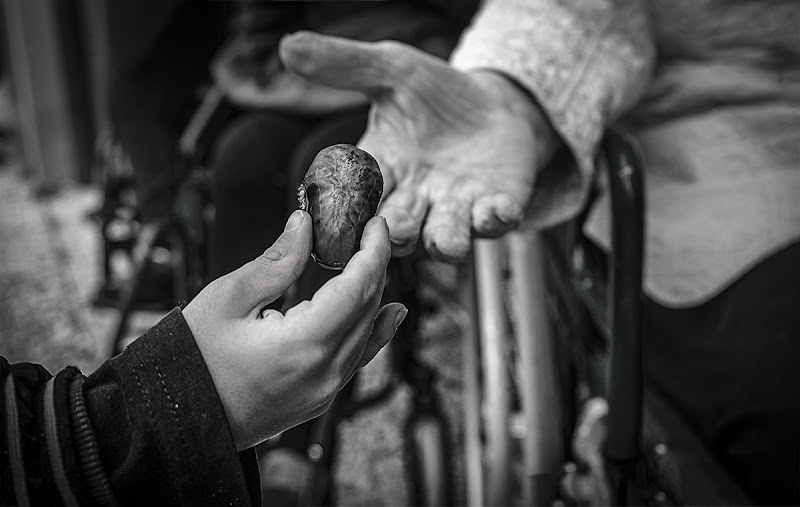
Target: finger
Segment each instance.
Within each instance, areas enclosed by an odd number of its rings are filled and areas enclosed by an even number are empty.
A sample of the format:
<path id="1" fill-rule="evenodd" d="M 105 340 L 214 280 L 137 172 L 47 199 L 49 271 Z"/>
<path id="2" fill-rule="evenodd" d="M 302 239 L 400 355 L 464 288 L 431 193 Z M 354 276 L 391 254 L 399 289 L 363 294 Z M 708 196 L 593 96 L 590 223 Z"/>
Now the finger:
<path id="1" fill-rule="evenodd" d="M 382 217 L 375 217 L 366 224 L 361 241 L 361 248 L 350 260 L 341 274 L 333 278 L 320 288 L 310 301 L 303 302 L 292 308 L 285 315 L 287 324 L 302 327 L 311 338 L 331 341 L 334 336 L 338 337 L 329 345 L 337 347 L 346 332 L 350 330 L 362 317 L 366 308 L 383 292 L 383 282 L 391 253 L 386 222 Z"/>
<path id="2" fill-rule="evenodd" d="M 392 339 L 408 311 L 401 303 L 391 303 L 381 308 L 370 320 L 367 333 L 360 335 L 351 335 L 351 341 L 357 343 L 363 340 L 363 346 L 350 344 L 347 350 L 341 348 L 337 355 L 338 368 L 344 385 L 349 382 L 358 370 L 370 362 L 385 345 Z"/>
<path id="3" fill-rule="evenodd" d="M 376 296 L 362 313 L 357 323 L 347 332 L 333 355 L 334 359 L 332 365 L 343 385 L 347 383 L 354 374 L 375 329 L 376 319 L 381 308 L 382 294 L 376 294 Z"/>
<path id="4" fill-rule="evenodd" d="M 283 37 L 279 47 L 279 54 L 286 67 L 304 78 L 327 86 L 360 91 L 372 96 L 378 95 L 394 87 L 403 72 L 403 65 L 408 59 L 399 55 L 403 50 L 398 48 L 399 44 L 373 43 L 361 42 L 333 36 L 326 36 L 306 31 L 302 31 Z"/>
<path id="5" fill-rule="evenodd" d="M 398 190 L 396 174 L 398 166 L 390 161 L 399 159 L 395 154 L 385 152 L 385 143 L 372 136 L 368 126 L 367 132 L 358 144 L 360 148 L 372 154 L 378 163 L 384 179 L 384 190 L 378 213 L 387 220 L 393 256 L 406 256 L 415 250 L 422 225 L 427 209 L 426 201 L 419 195 L 416 189 L 401 185 Z"/>
<path id="6" fill-rule="evenodd" d="M 521 223 L 524 215 L 523 207 L 507 194 L 495 194 L 478 198 L 472 206 L 472 227 L 477 235 L 488 237 L 497 237 L 513 229 Z"/>
<path id="7" fill-rule="evenodd" d="M 595 489 L 593 481 L 591 477 L 580 473 L 572 473 L 563 478 L 561 484 L 562 489 L 567 497 L 576 501 L 580 505 L 594 505 L 595 495 L 593 494 Z"/>
<path id="8" fill-rule="evenodd" d="M 405 255 L 412 252 L 416 245 L 427 210 L 426 200 L 414 189 L 401 186 L 385 197 L 379 208 L 379 214 L 385 218 L 389 228 L 389 232 L 393 255 Z"/>
<path id="9" fill-rule="evenodd" d="M 396 183 L 395 171 L 390 169 L 391 154 L 386 152 L 386 145 L 385 138 L 379 134 L 375 136 L 372 124 L 377 123 L 374 117 L 374 113 L 371 113 L 367 127 L 364 134 L 357 144 L 359 148 L 372 155 L 378 164 L 381 171 L 384 182 L 383 193 L 384 199 L 395 190 Z"/>
<path id="10" fill-rule="evenodd" d="M 427 251 L 436 258 L 448 262 L 457 262 L 466 258 L 471 248 L 471 227 L 470 202 L 467 198 L 451 197 L 446 197 L 433 205 L 430 210 L 423 231 L 424 240 Z"/>
<path id="11" fill-rule="evenodd" d="M 297 279 L 303 271 L 310 256 L 312 245 L 312 220 L 306 212 L 298 210 L 291 215 L 281 236 L 261 255 L 225 277 L 224 281 L 230 294 L 240 307 L 242 314 L 259 313 L 262 307 L 279 298 Z"/>
<path id="12" fill-rule="evenodd" d="M 381 308 L 376 317 L 372 334 L 368 341 L 356 370 L 361 368 L 371 362 L 380 350 L 388 344 L 405 318 L 408 312 L 407 308 L 400 303 L 391 303 Z"/>

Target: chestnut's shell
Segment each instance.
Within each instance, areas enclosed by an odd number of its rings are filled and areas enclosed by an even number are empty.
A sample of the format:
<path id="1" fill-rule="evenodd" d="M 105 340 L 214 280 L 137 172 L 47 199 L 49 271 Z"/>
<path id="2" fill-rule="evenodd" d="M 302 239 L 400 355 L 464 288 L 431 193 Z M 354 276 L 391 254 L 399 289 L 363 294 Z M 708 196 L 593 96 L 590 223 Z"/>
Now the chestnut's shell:
<path id="1" fill-rule="evenodd" d="M 300 208 L 308 212 L 313 220 L 313 246 L 312 255 L 316 262 L 325 268 L 341 270 L 358 250 L 365 225 L 376 213 L 383 191 L 383 179 L 377 162 L 370 154 L 354 146 L 346 144 L 337 144 L 323 149 L 317 154 L 298 189 L 298 197 Z"/>

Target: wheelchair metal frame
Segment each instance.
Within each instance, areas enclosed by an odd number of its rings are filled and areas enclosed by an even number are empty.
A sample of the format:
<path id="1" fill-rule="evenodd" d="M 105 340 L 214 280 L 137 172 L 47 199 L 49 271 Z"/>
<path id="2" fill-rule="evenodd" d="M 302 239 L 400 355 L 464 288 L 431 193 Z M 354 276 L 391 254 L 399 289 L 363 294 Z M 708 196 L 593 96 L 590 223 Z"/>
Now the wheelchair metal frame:
<path id="1" fill-rule="evenodd" d="M 514 416 L 511 406 L 512 385 L 507 364 L 509 341 L 515 344 L 517 356 L 515 361 L 519 379 L 517 387 L 522 421 L 523 501 L 526 505 L 548 504 L 555 500 L 565 454 L 563 446 L 562 411 L 555 345 L 550 321 L 542 233 L 523 226 L 498 240 L 474 240 L 473 277 L 469 298 L 473 298 L 473 326 L 463 342 L 468 505 L 504 505 L 510 502 L 510 427 Z M 608 418 L 609 433 L 605 450 L 615 505 L 625 505 L 629 500 L 630 467 L 639 461 L 642 419 L 641 330 L 642 267 L 644 231 L 642 169 L 632 145 L 613 130 L 606 135 L 603 144 L 613 211 L 608 320 L 611 324 L 611 346 L 607 397 L 610 407 Z M 578 285 L 587 274 L 582 272 L 577 254 L 572 265 Z M 509 313 L 513 315 L 513 333 L 509 323 Z"/>
<path id="2" fill-rule="evenodd" d="M 546 238 L 542 232 L 523 227 L 497 240 L 475 239 L 473 260 L 461 267 L 462 303 L 446 306 L 463 327 L 464 412 L 467 501 L 468 505 L 505 505 L 511 503 L 511 440 L 520 439 L 523 463 L 522 502 L 528 505 L 550 504 L 555 498 L 566 454 L 564 432 L 568 419 L 567 400 L 562 399 L 557 356 L 546 277 Z M 602 143 L 612 210 L 612 240 L 608 284 L 593 279 L 579 241 L 571 242 L 567 264 L 576 291 L 609 339 L 609 351 L 603 393 L 609 401 L 608 436 L 605 449 L 607 472 L 615 505 L 624 505 L 642 499 L 635 489 L 642 479 L 642 462 L 652 463 L 652 458 L 641 454 L 650 441 L 643 436 L 643 391 L 641 353 L 644 216 L 643 170 L 632 144 L 618 133 L 609 130 Z M 406 428 L 408 472 L 414 489 L 410 496 L 412 504 L 453 504 L 453 481 L 449 450 L 449 430 L 434 389 L 436 371 L 421 361 L 416 351 L 416 324 L 407 323 L 404 339 L 392 341 L 393 379 L 376 392 L 362 399 L 342 397 L 328 415 L 319 419 L 312 433 L 311 445 L 318 444 L 324 451 L 316 461 L 317 466 L 329 466 L 334 451 L 336 423 L 387 398 L 401 381 L 411 386 L 414 396 Z M 135 276 L 123 294 L 118 323 L 112 341 L 113 354 L 119 352 L 148 259 L 158 239 L 167 238 L 176 253 L 173 262 L 177 295 L 189 300 L 205 283 L 203 206 L 210 198 L 204 194 L 203 151 L 230 113 L 219 90 L 211 89 L 181 138 L 176 169 L 180 182 L 175 212 L 169 219 L 145 226 L 134 248 Z M 424 476 L 415 428 L 433 424 L 438 440 L 432 464 L 445 469 L 434 478 Z M 706 477 L 721 478 L 722 487 L 711 488 L 708 498 L 743 499 L 738 489 L 712 470 Z M 396 280 L 414 280 L 416 259 L 392 263 Z M 420 316 L 412 285 L 405 282 L 394 293 Z M 584 215 L 572 225 L 576 241 Z M 312 504 L 321 498 L 315 490 L 305 499 Z M 663 426 L 650 425 L 659 438 L 666 432 Z M 703 464 L 713 462 L 698 446 Z M 672 425 L 678 421 L 667 412 Z"/>

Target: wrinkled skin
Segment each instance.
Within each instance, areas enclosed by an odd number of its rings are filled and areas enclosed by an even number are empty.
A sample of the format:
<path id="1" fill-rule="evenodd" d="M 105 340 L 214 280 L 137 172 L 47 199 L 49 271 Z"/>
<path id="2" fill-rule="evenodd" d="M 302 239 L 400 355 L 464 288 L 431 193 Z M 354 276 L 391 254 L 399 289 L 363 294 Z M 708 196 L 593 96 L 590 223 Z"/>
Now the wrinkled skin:
<path id="1" fill-rule="evenodd" d="M 443 261 L 460 261 L 470 253 L 472 236 L 498 236 L 517 226 L 531 197 L 537 169 L 544 167 L 559 146 L 559 139 L 532 96 L 506 77 L 490 72 L 466 72 L 455 69 L 443 60 L 397 42 L 367 43 L 303 32 L 284 37 L 280 46 L 280 56 L 286 67 L 307 80 L 332 87 L 360 91 L 370 97 L 372 105 L 368 127 L 358 146 L 374 156 L 380 165 L 385 181 L 384 196 L 378 213 L 388 221 L 394 255 L 411 253 L 421 233 L 428 252 Z"/>
<path id="2" fill-rule="evenodd" d="M 284 70 L 277 56 L 270 54 L 273 47 L 272 40 L 249 40 L 234 40 L 226 44 L 211 64 L 211 70 L 215 85 L 222 91 L 230 102 L 244 108 L 279 110 L 309 116 L 322 116 L 346 109 L 361 106 L 367 103 L 368 99 L 362 92 L 335 89 L 305 80 Z"/>
<path id="3" fill-rule="evenodd" d="M 318 264 L 329 269 L 342 269 L 358 249 L 364 227 L 368 220 L 375 216 L 383 190 L 383 179 L 377 163 L 370 154 L 351 145 L 339 144 L 322 149 L 316 156 L 298 190 L 298 198 L 301 209 L 307 211 L 313 219 L 314 245 L 312 255 Z"/>

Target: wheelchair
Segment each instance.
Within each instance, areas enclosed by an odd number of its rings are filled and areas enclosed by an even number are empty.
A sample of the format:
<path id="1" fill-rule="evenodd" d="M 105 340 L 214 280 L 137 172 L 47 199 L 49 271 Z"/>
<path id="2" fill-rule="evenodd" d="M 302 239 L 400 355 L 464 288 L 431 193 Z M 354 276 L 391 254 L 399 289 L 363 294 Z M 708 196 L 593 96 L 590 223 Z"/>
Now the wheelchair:
<path id="1" fill-rule="evenodd" d="M 612 210 L 612 253 L 602 252 L 581 233 L 592 199 L 574 221 L 540 232 L 523 227 L 497 240 L 475 239 L 473 259 L 459 267 L 460 299 L 440 298 L 440 305 L 459 323 L 463 333 L 462 345 L 466 499 L 467 505 L 488 505 L 576 503 L 558 488 L 563 477 L 583 471 L 569 449 L 582 405 L 592 398 L 608 399 L 604 453 L 605 475 L 613 504 L 748 504 L 747 497 L 719 466 L 683 418 L 643 385 L 641 352 L 642 272 L 644 230 L 642 168 L 633 145 L 616 130 L 606 133 L 599 156 L 605 167 Z M 401 383 L 411 388 L 411 406 L 404 425 L 405 459 L 411 505 L 454 505 L 457 501 L 449 425 L 436 390 L 437 370 L 422 360 L 418 350 L 420 317 L 425 309 L 418 296 L 422 248 L 413 255 L 391 261 L 385 299 L 404 303 L 410 312 L 389 348 L 391 371 L 388 382 L 365 395 L 357 396 L 352 384 L 344 389 L 328 412 L 311 422 L 306 456 L 314 466 L 301 505 L 326 505 L 333 502 L 335 485 L 329 480 L 337 448 L 336 425 L 386 400 Z M 205 165 L 207 148 L 235 112 L 219 91 L 211 87 L 181 136 L 175 168 L 177 184 L 174 212 L 167 219 L 134 227 L 136 234 L 121 241 L 108 237 L 113 221 L 136 215 L 119 211 L 127 206 L 121 184 L 109 184 L 103 214 L 106 262 L 114 249 L 124 249 L 133 260 L 133 277 L 122 287 L 117 324 L 110 342 L 112 354 L 120 352 L 139 291 L 158 243 L 169 245 L 175 303 L 191 299 L 208 282 L 207 243 L 213 208 Z M 433 287 L 437 292 L 449 293 L 447 286 Z M 691 475 L 691 484 L 680 479 Z"/>
<path id="2" fill-rule="evenodd" d="M 99 219 L 103 246 L 103 268 L 104 280 L 96 298 L 96 305 L 116 307 L 118 311 L 112 334 L 109 339 L 111 356 L 123 351 L 132 315 L 138 310 L 163 311 L 195 296 L 208 281 L 207 246 L 213 210 L 208 171 L 205 166 L 207 153 L 210 143 L 237 110 L 224 100 L 221 91 L 211 87 L 204 93 L 199 106 L 189 121 L 179 140 L 173 165 L 167 169 L 173 172 L 174 188 L 170 189 L 174 196 L 172 211 L 168 216 L 153 221 L 143 221 L 138 213 L 132 188 L 132 177 L 130 168 L 119 169 L 121 155 L 115 153 L 119 148 L 106 149 L 104 165 L 108 172 L 105 179 L 103 204 L 94 215 Z M 163 303 L 141 304 L 139 300 L 147 274 L 154 268 L 166 269 L 170 273 L 171 286 L 167 288 L 170 297 Z M 124 282 L 120 282 L 114 272 L 111 258 L 120 253 L 130 265 L 130 275 Z M 169 254 L 159 256 L 165 249 Z"/>
<path id="3" fill-rule="evenodd" d="M 587 469 L 586 464 L 572 462 L 577 458 L 570 448 L 582 409 L 594 399 L 607 399 L 606 434 L 602 448 L 603 474 L 609 495 L 605 501 L 613 505 L 745 505 L 752 504 L 680 413 L 657 394 L 645 387 L 642 370 L 642 340 L 644 209 L 643 167 L 633 143 L 619 131 L 609 130 L 603 140 L 597 165 L 604 166 L 611 211 L 611 252 L 605 253 L 582 234 L 583 226 L 599 193 L 594 190 L 583 212 L 570 222 L 539 232 L 524 226 L 498 240 L 475 240 L 472 266 L 465 269 L 467 313 L 474 317 L 464 341 L 467 496 L 468 505 L 572 505 L 581 503 L 558 485 Z M 513 444 L 522 450 L 515 457 Z"/>

